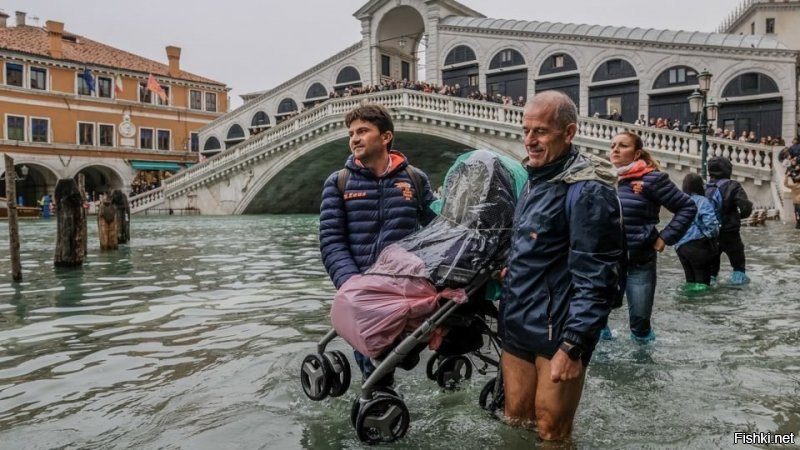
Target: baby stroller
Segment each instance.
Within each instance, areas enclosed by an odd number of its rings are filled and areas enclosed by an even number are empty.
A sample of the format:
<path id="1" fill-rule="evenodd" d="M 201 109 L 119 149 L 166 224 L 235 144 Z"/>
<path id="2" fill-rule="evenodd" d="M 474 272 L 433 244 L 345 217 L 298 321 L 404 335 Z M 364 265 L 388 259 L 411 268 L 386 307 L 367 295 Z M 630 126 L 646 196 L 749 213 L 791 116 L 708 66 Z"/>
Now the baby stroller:
<path id="1" fill-rule="evenodd" d="M 317 353 L 307 355 L 301 364 L 300 379 L 305 394 L 314 401 L 343 395 L 349 387 L 351 375 L 349 364 L 343 352 L 326 350 L 327 345 L 338 335 L 362 353 L 380 362 L 363 384 L 361 395 L 354 400 L 351 410 L 351 422 L 360 440 L 371 444 L 394 441 L 405 435 L 410 423 L 409 411 L 402 398 L 390 388 L 381 387 L 379 381 L 399 367 L 409 370 L 419 362 L 419 354 L 429 342 L 437 349 L 426 366 L 426 375 L 445 389 L 472 375 L 472 364 L 465 354 L 469 354 L 484 362 L 479 372 L 498 367 L 499 339 L 486 320 L 496 318 L 497 311 L 492 302 L 486 300 L 487 285 L 504 263 L 508 253 L 516 197 L 527 177 L 520 164 L 485 150 L 477 150 L 463 155 L 453 164 L 445 179 L 440 215 L 425 228 L 385 248 L 371 268 L 362 275 L 355 275 L 340 288 L 334 300 L 331 313 L 333 327 L 318 344 Z M 501 399 L 500 379 L 496 377 L 485 386 L 480 397 L 481 406 L 492 411 Z M 483 352 L 485 335 L 495 355 Z"/>

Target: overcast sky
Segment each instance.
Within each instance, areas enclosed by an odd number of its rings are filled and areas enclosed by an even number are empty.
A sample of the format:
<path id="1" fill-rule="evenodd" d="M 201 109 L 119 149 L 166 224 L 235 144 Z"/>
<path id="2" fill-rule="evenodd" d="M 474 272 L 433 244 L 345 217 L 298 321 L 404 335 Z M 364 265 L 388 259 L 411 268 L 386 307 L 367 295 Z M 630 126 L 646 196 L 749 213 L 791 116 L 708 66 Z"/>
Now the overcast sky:
<path id="1" fill-rule="evenodd" d="M 182 47 L 181 66 L 184 70 L 225 83 L 231 88 L 231 102 L 234 107 L 242 104 L 239 95 L 274 87 L 360 40 L 360 23 L 351 15 L 368 0 L 224 0 L 139 0 L 126 2 L 103 0 L 0 0 L 0 8 L 11 16 L 9 25 L 14 23 L 15 10 L 27 12 L 28 23 L 44 25 L 47 19 L 63 22 L 68 31 L 163 63 L 167 62 L 165 48 L 168 44 Z M 463 4 L 489 17 L 498 18 L 712 32 L 740 2 L 734 0 L 461 0 Z"/>

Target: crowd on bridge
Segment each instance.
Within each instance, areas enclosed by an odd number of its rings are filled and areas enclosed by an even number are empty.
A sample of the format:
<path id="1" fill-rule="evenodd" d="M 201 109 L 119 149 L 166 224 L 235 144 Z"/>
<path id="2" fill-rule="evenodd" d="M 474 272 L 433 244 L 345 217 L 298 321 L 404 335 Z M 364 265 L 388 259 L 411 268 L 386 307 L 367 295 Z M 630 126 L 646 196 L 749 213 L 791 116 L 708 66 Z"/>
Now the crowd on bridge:
<path id="1" fill-rule="evenodd" d="M 383 79 L 380 84 L 367 86 L 359 86 L 347 87 L 340 93 L 332 90 L 329 94 L 329 98 L 349 97 L 386 91 L 404 89 L 457 97 L 464 97 L 464 92 L 469 92 L 465 97 L 473 100 L 486 101 L 501 104 L 508 106 L 517 106 L 522 107 L 525 103 L 525 98 L 520 95 L 517 99 L 498 93 L 489 94 L 467 87 L 463 87 L 457 83 L 453 85 L 447 84 L 438 84 L 421 81 L 411 81 L 407 79 L 400 80 L 390 79 Z"/>
<path id="2" fill-rule="evenodd" d="M 712 135 L 713 137 L 738 141 L 744 143 L 748 143 L 773 146 L 781 146 L 785 145 L 784 139 L 779 136 L 763 136 L 759 138 L 754 131 L 743 130 L 739 135 L 734 128 L 726 128 L 716 127 Z M 670 119 L 661 117 L 646 119 L 644 115 L 640 115 L 638 119 L 634 122 L 635 125 L 661 129 L 670 129 L 676 131 L 692 132 L 696 126 L 693 122 L 682 123 L 679 118 Z"/>

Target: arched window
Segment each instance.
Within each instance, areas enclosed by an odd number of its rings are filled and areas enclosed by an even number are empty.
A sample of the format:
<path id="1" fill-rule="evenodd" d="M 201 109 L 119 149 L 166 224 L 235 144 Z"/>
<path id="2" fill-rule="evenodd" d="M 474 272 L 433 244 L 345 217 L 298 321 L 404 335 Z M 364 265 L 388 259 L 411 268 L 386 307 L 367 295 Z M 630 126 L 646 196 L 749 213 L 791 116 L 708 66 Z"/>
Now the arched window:
<path id="1" fill-rule="evenodd" d="M 244 131 L 240 125 L 235 124 L 230 127 L 227 134 L 226 141 L 239 140 L 244 140 L 245 136 Z"/>
<path id="2" fill-rule="evenodd" d="M 278 115 L 288 114 L 297 111 L 298 109 L 297 105 L 293 99 L 289 98 L 284 98 L 280 103 L 277 110 Z"/>
<path id="3" fill-rule="evenodd" d="M 489 70 L 502 68 L 525 65 L 524 57 L 517 51 L 513 49 L 503 49 L 496 54 L 492 59 L 490 63 Z"/>
<path id="4" fill-rule="evenodd" d="M 256 127 L 269 126 L 270 122 L 269 116 L 263 111 L 258 111 L 253 117 L 251 121 L 251 127 Z"/>
<path id="5" fill-rule="evenodd" d="M 204 145 L 204 150 L 217 150 L 221 149 L 221 145 L 219 141 L 216 137 L 211 137 L 206 140 L 206 141 Z"/>
<path id="6" fill-rule="evenodd" d="M 612 59 L 606 61 L 598 67 L 593 76 L 592 81 L 596 82 L 635 77 L 637 76 L 636 71 L 630 63 L 622 59 Z"/>
<path id="7" fill-rule="evenodd" d="M 722 97 L 735 97 L 774 93 L 779 92 L 776 82 L 769 76 L 754 72 L 749 72 L 738 76 L 728 83 L 722 93 Z"/>
<path id="8" fill-rule="evenodd" d="M 697 77 L 697 71 L 689 66 L 681 65 L 679 66 L 674 66 L 662 72 L 655 80 L 653 85 L 653 89 L 659 89 L 682 86 L 692 86 L 698 84 Z"/>
<path id="9" fill-rule="evenodd" d="M 445 66 L 462 63 L 469 62 L 477 60 L 475 53 L 471 48 L 465 45 L 459 45 L 450 51 L 445 59 Z"/>
<path id="10" fill-rule="evenodd" d="M 355 83 L 361 80 L 358 70 L 351 66 L 347 66 L 342 69 L 337 76 L 336 81 L 336 85 Z"/>
<path id="11" fill-rule="evenodd" d="M 306 99 L 316 99 L 326 97 L 328 96 L 328 92 L 324 86 L 320 83 L 313 83 L 309 88 L 306 95 Z"/>
<path id="12" fill-rule="evenodd" d="M 541 76 L 557 73 L 577 70 L 577 62 L 569 54 L 563 53 L 555 53 L 546 58 L 540 67 L 538 75 Z"/>

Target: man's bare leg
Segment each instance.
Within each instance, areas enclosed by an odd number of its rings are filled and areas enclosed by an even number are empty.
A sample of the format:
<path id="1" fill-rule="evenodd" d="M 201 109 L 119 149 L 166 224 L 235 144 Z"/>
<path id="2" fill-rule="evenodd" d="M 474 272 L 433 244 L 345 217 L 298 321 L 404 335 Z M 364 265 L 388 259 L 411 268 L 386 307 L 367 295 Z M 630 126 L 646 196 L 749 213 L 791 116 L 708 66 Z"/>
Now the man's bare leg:
<path id="1" fill-rule="evenodd" d="M 501 366 L 505 399 L 504 413 L 510 424 L 515 425 L 530 426 L 534 425 L 536 416 L 535 404 L 537 391 L 537 368 L 535 364 L 515 356 L 507 352 L 503 352 L 501 356 Z M 549 373 L 545 376 L 549 377 Z"/>
<path id="2" fill-rule="evenodd" d="M 574 417 L 582 394 L 586 371 L 585 366 L 579 377 L 568 381 L 552 382 L 551 377 L 551 361 L 542 357 L 537 357 L 535 366 L 537 374 L 536 378 L 538 382 L 535 395 L 535 417 L 539 436 L 544 440 L 563 440 L 570 437 L 572 430 Z M 506 405 L 509 401 L 508 391 L 506 391 Z"/>

